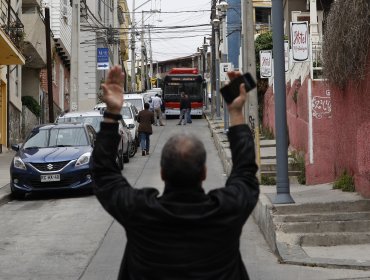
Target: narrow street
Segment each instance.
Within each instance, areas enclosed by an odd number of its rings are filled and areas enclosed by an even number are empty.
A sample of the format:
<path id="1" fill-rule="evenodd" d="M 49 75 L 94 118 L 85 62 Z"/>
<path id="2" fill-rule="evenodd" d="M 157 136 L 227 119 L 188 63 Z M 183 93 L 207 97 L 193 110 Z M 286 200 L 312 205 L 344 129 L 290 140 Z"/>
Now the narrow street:
<path id="1" fill-rule="evenodd" d="M 116 279 L 126 240 L 122 227 L 113 220 L 98 203 L 94 196 L 78 195 L 71 195 L 51 196 L 33 196 L 21 201 L 12 201 L 0 206 L 0 280 L 63 279 L 105 280 Z M 165 127 L 154 127 L 154 132 L 151 138 L 151 156 L 142 156 L 138 152 L 125 167 L 123 173 L 135 187 L 140 188 L 147 186 L 153 186 L 163 191 L 163 185 L 159 176 L 159 167 L 160 153 L 164 143 L 169 136 L 180 131 L 189 131 L 197 134 L 205 144 L 207 151 L 208 177 L 204 185 L 206 190 L 222 186 L 226 179 L 206 121 L 202 119 L 195 119 L 192 124 L 184 126 L 176 126 L 177 120 L 168 120 Z M 279 264 L 277 258 L 273 255 L 254 221 L 251 217 L 245 226 L 241 240 L 241 252 L 251 279 L 308 279 L 370 279 L 370 272 L 362 271 L 318 268 Z"/>

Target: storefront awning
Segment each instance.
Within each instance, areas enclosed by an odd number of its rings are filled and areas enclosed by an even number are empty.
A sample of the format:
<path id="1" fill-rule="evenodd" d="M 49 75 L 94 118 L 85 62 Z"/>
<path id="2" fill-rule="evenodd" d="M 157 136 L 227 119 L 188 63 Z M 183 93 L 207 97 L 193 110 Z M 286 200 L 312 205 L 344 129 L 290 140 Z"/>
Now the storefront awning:
<path id="1" fill-rule="evenodd" d="M 0 65 L 24 65 L 25 63 L 25 59 L 21 53 L 19 51 L 14 45 L 13 43 L 2 29 L 0 27 Z"/>

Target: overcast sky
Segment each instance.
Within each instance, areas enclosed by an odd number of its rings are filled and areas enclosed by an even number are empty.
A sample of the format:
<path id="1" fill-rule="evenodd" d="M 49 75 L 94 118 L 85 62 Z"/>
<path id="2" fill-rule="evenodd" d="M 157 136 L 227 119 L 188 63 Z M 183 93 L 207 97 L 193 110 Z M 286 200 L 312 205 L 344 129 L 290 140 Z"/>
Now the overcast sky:
<path id="1" fill-rule="evenodd" d="M 144 12 L 144 24 L 154 26 L 151 30 L 151 37 L 153 56 L 153 61 L 160 61 L 190 55 L 196 52 L 198 47 L 202 45 L 204 36 L 210 37 L 211 33 L 211 27 L 207 26 L 189 27 L 195 25 L 210 24 L 210 18 L 211 0 L 152 0 L 141 7 L 139 6 L 148 0 L 135 0 L 135 8 L 140 7 L 136 10 L 135 19 L 139 30 L 141 30 L 142 9 Z M 128 7 L 131 13 L 133 6 L 133 0 L 127 0 Z M 136 47 L 137 59 L 140 52 L 140 42 L 137 42 Z M 160 10 L 162 13 L 149 13 L 150 10 Z M 148 33 L 143 37 L 148 39 Z M 186 28 L 178 28 L 181 26 L 186 26 Z"/>

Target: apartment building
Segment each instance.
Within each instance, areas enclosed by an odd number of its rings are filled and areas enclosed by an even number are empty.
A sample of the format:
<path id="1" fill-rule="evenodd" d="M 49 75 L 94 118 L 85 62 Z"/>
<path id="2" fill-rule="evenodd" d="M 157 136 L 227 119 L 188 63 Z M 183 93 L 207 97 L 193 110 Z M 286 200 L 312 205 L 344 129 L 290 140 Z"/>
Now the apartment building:
<path id="1" fill-rule="evenodd" d="M 21 52 L 24 36 L 24 26 L 19 16 L 21 9 L 21 1 L 12 1 L 0 0 L 0 81 L 0 152 L 10 144 L 8 143 L 15 141 L 19 138 L 20 124 L 19 120 L 22 105 L 21 102 L 21 67 L 25 62 L 25 58 Z M 14 132 L 9 130 L 14 127 Z"/>

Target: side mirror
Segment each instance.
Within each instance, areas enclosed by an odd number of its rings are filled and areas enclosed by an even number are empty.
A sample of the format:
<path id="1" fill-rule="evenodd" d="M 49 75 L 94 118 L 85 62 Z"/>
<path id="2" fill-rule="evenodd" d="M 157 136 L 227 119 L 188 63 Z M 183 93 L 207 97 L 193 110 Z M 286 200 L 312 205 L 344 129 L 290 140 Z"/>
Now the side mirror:
<path id="1" fill-rule="evenodd" d="M 135 124 L 129 124 L 128 127 L 129 129 L 133 129 L 135 126 Z"/>
<path id="2" fill-rule="evenodd" d="M 18 144 L 12 144 L 11 147 L 11 149 L 15 151 L 19 151 L 20 147 L 20 145 Z"/>

